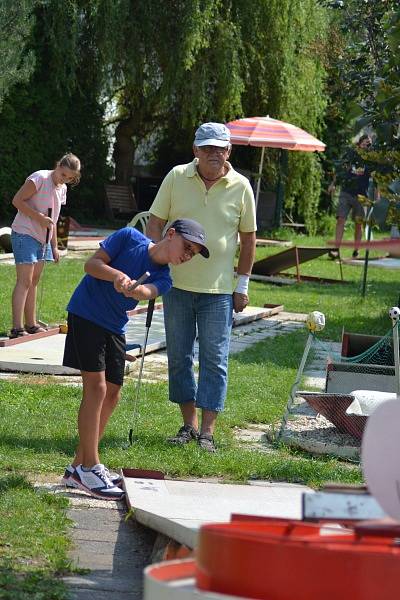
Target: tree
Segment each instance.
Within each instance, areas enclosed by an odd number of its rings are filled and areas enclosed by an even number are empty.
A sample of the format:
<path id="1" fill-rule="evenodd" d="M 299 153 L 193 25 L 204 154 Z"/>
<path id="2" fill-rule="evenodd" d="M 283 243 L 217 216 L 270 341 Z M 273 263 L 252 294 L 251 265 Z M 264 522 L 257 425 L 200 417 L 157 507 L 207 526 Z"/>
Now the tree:
<path id="1" fill-rule="evenodd" d="M 386 25 L 387 15 L 397 8 L 398 0 L 321 0 L 321 3 L 329 8 L 330 20 L 330 34 L 328 41 L 326 60 L 328 74 L 327 87 L 329 101 L 326 115 L 327 137 L 330 141 L 326 154 L 325 171 L 329 174 L 333 168 L 333 164 L 343 152 L 344 146 L 348 145 L 351 139 L 359 129 L 373 124 L 372 114 L 376 109 L 377 85 L 388 65 L 392 63 L 392 49 L 388 41 Z M 355 127 L 355 118 L 363 116 Z M 328 174 L 327 183 L 332 179 Z"/>
<path id="2" fill-rule="evenodd" d="M 106 148 L 105 132 L 115 135 L 114 154 L 116 182 L 126 183 L 131 180 L 135 151 L 145 148 L 154 161 L 166 168 L 183 160 L 190 160 L 194 129 L 204 120 L 227 121 L 240 116 L 262 114 L 291 121 L 319 137 L 325 111 L 323 48 L 327 22 L 326 11 L 316 0 L 257 0 L 249 4 L 247 0 L 171 0 L 167 3 L 150 0 L 37 0 L 36 24 L 29 49 L 36 57 L 36 68 L 28 85 L 15 85 L 0 115 L 0 137 L 6 140 L 4 170 L 0 175 L 0 195 L 9 199 L 24 174 L 35 168 L 40 168 L 68 148 L 81 155 L 85 168 L 82 183 L 71 197 L 75 208 L 92 210 L 98 200 L 105 172 Z M 290 153 L 287 182 L 287 208 L 295 217 L 304 218 L 310 230 L 314 230 L 319 194 L 320 164 L 317 155 Z M 254 168 L 258 160 L 257 151 L 235 150 L 235 164 Z M 275 183 L 279 157 L 275 151 L 268 151 L 265 172 L 271 186 Z M 101 124 L 106 113 L 106 130 Z M 8 175 L 13 174 L 11 186 Z"/>
<path id="3" fill-rule="evenodd" d="M 0 172 L 0 216 L 7 217 L 12 214 L 11 199 L 28 174 L 38 169 L 53 168 L 55 160 L 68 151 L 73 151 L 82 159 L 83 167 L 81 184 L 69 193 L 67 209 L 77 215 L 91 217 L 101 214 L 103 195 L 103 185 L 109 174 L 106 162 L 108 149 L 103 123 L 103 109 L 99 101 L 103 86 L 103 75 L 99 63 L 99 55 L 96 44 L 93 13 L 96 3 L 83 0 L 72 0 L 65 2 L 47 0 L 36 4 L 35 23 L 28 49 L 35 58 L 35 68 L 28 83 L 19 82 L 10 89 L 0 112 L 0 136 L 2 148 L 2 168 Z"/>
<path id="4" fill-rule="evenodd" d="M 32 73 L 34 66 L 34 57 L 33 52 L 26 49 L 27 41 L 28 41 L 34 24 L 33 9 L 37 0 L 20 0 L 16 3 L 15 0 L 3 0 L 0 4 L 0 108 L 4 98 L 11 86 L 18 82 L 26 81 Z"/>
<path id="5" fill-rule="evenodd" d="M 400 75 L 400 7 L 389 11 L 385 15 L 383 21 L 388 60 L 381 65 L 374 82 L 374 88 L 368 103 L 363 106 L 363 114 L 358 122 L 359 126 L 370 125 L 376 134 L 375 146 L 371 158 L 375 163 L 373 178 L 382 195 L 389 200 L 388 223 L 400 226 Z"/>
<path id="6" fill-rule="evenodd" d="M 159 165 L 166 169 L 174 163 L 190 158 L 194 129 L 204 120 L 227 121 L 244 115 L 269 114 L 274 117 L 288 119 L 318 136 L 321 130 L 326 102 L 324 95 L 324 69 L 319 46 L 326 28 L 326 11 L 314 0 L 272 0 L 249 3 L 244 0 L 176 0 L 168 3 L 168 10 L 160 10 L 159 2 L 139 0 L 133 3 L 127 0 L 114 3 L 120 15 L 117 37 L 108 31 L 108 56 L 112 85 L 117 91 L 113 98 L 117 110 L 110 122 L 117 124 L 114 151 L 117 181 L 126 182 L 131 178 L 134 152 L 140 143 L 151 138 L 150 148 Z M 315 226 L 315 208 L 318 203 L 320 170 L 319 160 L 315 155 L 292 155 L 289 162 L 287 204 L 290 211 L 303 215 L 312 231 Z M 271 184 L 276 177 L 277 154 L 270 151 L 266 168 Z M 254 151 L 237 150 L 238 160 L 255 165 L 259 157 Z M 110 21 L 114 29 L 117 16 Z"/>
<path id="7" fill-rule="evenodd" d="M 393 222 L 399 222 L 399 212 L 396 207 L 400 199 L 400 144 L 399 139 L 400 119 L 400 10 L 397 0 L 349 0 L 342 2 L 336 1 L 327 3 L 334 9 L 334 22 L 344 41 L 343 52 L 337 53 L 334 67 L 337 71 L 338 91 L 333 96 L 332 103 L 341 108 L 337 111 L 342 117 L 342 135 L 344 139 L 366 128 L 374 134 L 374 148 L 372 152 L 365 153 L 364 157 L 375 164 L 373 177 L 382 194 L 392 202 L 388 217 Z M 343 117 L 346 104 L 348 110 L 347 118 Z"/>
<path id="8" fill-rule="evenodd" d="M 115 113 L 108 123 L 116 124 L 114 152 L 116 182 L 127 183 L 132 176 L 133 158 L 137 146 L 149 135 L 168 128 L 168 117 L 175 112 L 178 105 L 180 110 L 180 130 L 191 127 L 194 113 L 204 112 L 204 103 L 210 110 L 214 97 L 209 91 L 212 81 L 207 76 L 209 66 L 201 61 L 201 51 L 209 45 L 209 30 L 213 31 L 218 7 L 223 3 L 219 0 L 172 0 L 163 11 L 158 2 L 141 0 L 120 0 L 111 7 L 107 2 L 108 9 L 113 11 L 113 17 L 103 23 L 105 34 L 104 55 L 109 64 L 107 72 L 111 101 L 115 107 Z M 226 102 L 229 96 L 227 87 L 219 96 L 220 101 Z M 190 78 L 190 98 L 186 97 L 188 79 Z M 198 78 L 191 77 L 192 71 L 197 71 Z M 218 44 L 223 45 L 224 35 Z M 212 79 L 217 79 L 217 72 Z"/>

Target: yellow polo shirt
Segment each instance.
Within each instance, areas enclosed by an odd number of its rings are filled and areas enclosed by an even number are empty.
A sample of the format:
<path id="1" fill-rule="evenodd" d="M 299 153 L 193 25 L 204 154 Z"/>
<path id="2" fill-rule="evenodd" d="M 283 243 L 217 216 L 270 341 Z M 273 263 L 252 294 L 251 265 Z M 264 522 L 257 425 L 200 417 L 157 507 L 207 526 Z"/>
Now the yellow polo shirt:
<path id="1" fill-rule="evenodd" d="M 170 266 L 174 287 L 184 290 L 205 293 L 233 293 L 234 258 L 237 247 L 237 232 L 256 232 L 255 204 L 253 192 L 249 181 L 233 169 L 228 162 L 228 173 L 208 190 L 197 172 L 197 158 L 191 163 L 174 167 L 166 176 L 149 211 L 161 219 L 171 222 L 179 218 L 189 218 L 197 221 L 204 227 L 206 234 L 206 244 L 210 252 L 210 257 L 206 259 L 198 255 L 188 262 L 177 266 Z"/>

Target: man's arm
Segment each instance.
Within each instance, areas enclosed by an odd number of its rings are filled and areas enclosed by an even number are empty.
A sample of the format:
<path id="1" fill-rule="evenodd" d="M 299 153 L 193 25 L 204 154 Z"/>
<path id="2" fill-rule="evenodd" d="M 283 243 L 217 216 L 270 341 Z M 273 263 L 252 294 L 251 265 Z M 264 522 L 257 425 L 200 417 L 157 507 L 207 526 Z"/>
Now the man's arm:
<path id="1" fill-rule="evenodd" d="M 152 241 L 157 242 L 161 240 L 164 227 L 167 221 L 156 216 L 150 213 L 150 217 L 146 229 L 146 234 Z"/>
<path id="2" fill-rule="evenodd" d="M 239 232 L 240 244 L 240 250 L 237 271 L 239 281 L 238 283 L 239 287 L 238 291 L 235 291 L 233 295 L 234 312 L 241 312 L 247 305 L 249 300 L 247 292 L 247 285 L 243 286 L 241 284 L 240 276 L 246 276 L 241 280 L 244 282 L 248 282 L 248 278 L 251 273 L 255 255 L 256 239 L 256 232 Z"/>
<path id="3" fill-rule="evenodd" d="M 251 273 L 255 255 L 256 239 L 256 232 L 239 232 L 240 244 L 240 250 L 237 271 L 238 275 L 250 275 Z"/>

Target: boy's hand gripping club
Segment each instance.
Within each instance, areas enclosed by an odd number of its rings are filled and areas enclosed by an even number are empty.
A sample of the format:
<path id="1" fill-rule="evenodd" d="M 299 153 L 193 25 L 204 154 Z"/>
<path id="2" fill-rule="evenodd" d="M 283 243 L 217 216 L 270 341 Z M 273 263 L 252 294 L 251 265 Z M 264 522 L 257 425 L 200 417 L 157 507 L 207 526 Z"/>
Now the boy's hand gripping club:
<path id="1" fill-rule="evenodd" d="M 127 289 L 129 292 L 134 290 L 135 289 L 145 281 L 150 275 L 151 274 L 147 271 L 141 275 L 136 281 L 136 282 L 127 288 Z"/>

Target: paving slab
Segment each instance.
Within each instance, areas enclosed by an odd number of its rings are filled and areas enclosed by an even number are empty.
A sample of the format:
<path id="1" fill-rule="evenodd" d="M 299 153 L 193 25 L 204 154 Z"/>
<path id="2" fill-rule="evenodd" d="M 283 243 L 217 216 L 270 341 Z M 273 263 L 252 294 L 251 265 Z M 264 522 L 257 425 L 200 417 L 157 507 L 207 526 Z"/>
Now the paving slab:
<path id="1" fill-rule="evenodd" d="M 293 245 L 292 241 L 286 240 L 278 240 L 261 238 L 257 238 L 256 241 L 256 246 L 263 247 L 290 247 Z"/>
<path id="2" fill-rule="evenodd" d="M 4 264 L 9 264 L 14 263 L 14 257 L 13 253 L 0 253 L 0 262 Z"/>
<path id="3" fill-rule="evenodd" d="M 71 368 L 62 366 L 65 338 L 65 334 L 58 334 L 23 342 L 10 346 L 0 347 L 0 372 L 19 372 L 58 375 L 80 375 L 79 371 Z M 146 312 L 130 315 L 126 335 L 127 344 L 136 344 L 136 348 L 129 349 L 128 354 L 132 357 L 138 357 L 141 353 L 141 346 L 144 342 L 145 332 Z M 239 327 L 248 327 L 243 332 L 251 332 L 258 333 L 254 328 L 254 323 L 264 319 L 274 313 L 274 308 L 247 307 L 243 313 L 234 314 L 234 331 Z M 162 350 L 166 348 L 165 334 L 162 307 L 154 312 L 152 323 L 149 333 L 146 351 L 147 354 Z M 136 372 L 136 363 L 127 361 L 125 372 L 127 374 Z M 276 326 L 276 314 L 270 324 L 265 327 Z M 260 331 L 265 328 L 262 324 Z"/>
<path id="4" fill-rule="evenodd" d="M 96 499 L 77 489 L 69 489 L 59 483 L 60 476 L 54 477 L 50 480 L 46 479 L 34 482 L 36 489 L 68 498 L 70 505 L 67 514 L 72 523 L 69 532 L 73 545 L 68 557 L 74 566 L 85 570 L 85 572 L 71 574 L 63 579 L 68 588 L 68 600 L 137 600 L 141 600 L 143 592 L 143 568 L 151 563 L 155 541 L 158 536 L 155 532 L 142 526 L 129 516 L 125 502 L 107 501 Z"/>
<path id="5" fill-rule="evenodd" d="M 385 258 L 373 259 L 369 259 L 368 264 L 368 268 L 374 267 L 378 268 L 389 269 L 400 269 L 400 258 L 384 257 Z M 347 260 L 343 260 L 343 263 L 347 265 L 358 266 L 364 267 L 364 259 L 349 259 Z"/>
<path id="6" fill-rule="evenodd" d="M 135 517 L 138 522 L 159 532 L 191 548 L 195 548 L 200 526 L 207 523 L 230 522 L 232 513 L 301 519 L 301 494 L 306 491 L 311 492 L 310 488 L 300 485 L 284 483 L 258 482 L 251 482 L 247 485 L 224 484 L 207 482 L 147 479 L 124 477 L 124 484 L 128 506 L 134 510 Z"/>
<path id="7" fill-rule="evenodd" d="M 62 366 L 62 362 L 65 339 L 65 334 L 57 334 L 51 336 L 24 342 L 11 346 L 0 347 L 0 370 L 5 371 L 59 375 L 57 374 L 73 375 L 77 375 L 81 373 L 77 370 Z"/>
<path id="8" fill-rule="evenodd" d="M 94 252 L 99 249 L 99 245 L 103 238 L 84 239 L 78 238 L 69 238 L 67 247 L 68 251 L 90 251 Z"/>
<path id="9" fill-rule="evenodd" d="M 126 519 L 126 508 L 116 508 L 117 503 L 112 502 L 98 508 L 94 504 L 89 508 L 85 507 L 83 497 L 83 504 L 75 506 L 67 512 L 74 525 L 71 531 L 74 547 L 69 556 L 74 565 L 82 569 L 90 569 L 89 573 L 73 575 L 63 578 L 69 589 L 71 600 L 107 600 L 111 597 L 115 600 L 135 600 L 142 597 L 143 568 L 149 563 L 156 535 L 150 530 L 145 529 L 132 519 Z"/>

